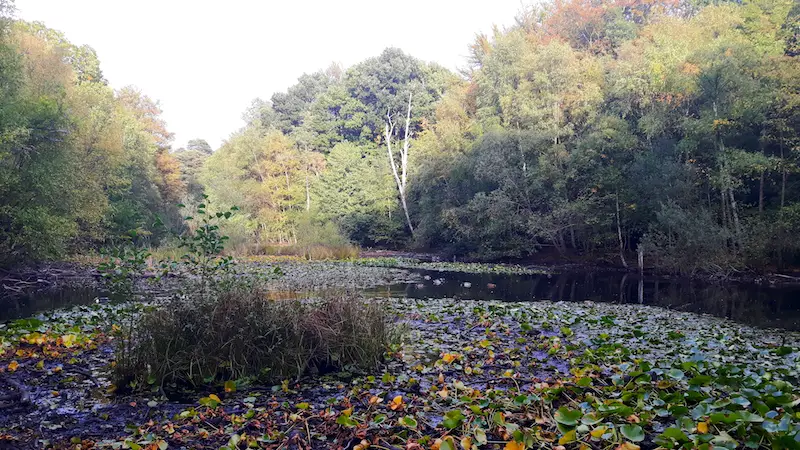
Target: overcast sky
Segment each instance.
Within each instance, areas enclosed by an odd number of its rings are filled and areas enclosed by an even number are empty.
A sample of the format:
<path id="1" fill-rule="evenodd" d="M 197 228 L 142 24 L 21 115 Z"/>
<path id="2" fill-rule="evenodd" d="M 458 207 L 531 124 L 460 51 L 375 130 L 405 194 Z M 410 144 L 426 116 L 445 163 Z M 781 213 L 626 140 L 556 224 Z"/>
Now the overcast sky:
<path id="1" fill-rule="evenodd" d="M 398 47 L 418 58 L 439 63 L 454 70 L 465 65 L 468 47 L 477 32 L 490 32 L 493 25 L 508 26 L 523 3 L 519 0 L 415 0 L 393 1 L 359 0 L 270 0 L 258 1 L 232 0 L 211 2 L 203 0 L 16 0 L 17 16 L 28 21 L 42 21 L 49 27 L 62 31 L 75 44 L 89 44 L 97 51 L 104 74 L 114 89 L 133 84 L 160 103 L 170 130 L 175 133 L 174 147 L 181 147 L 191 138 L 205 138 L 215 148 L 234 131 L 243 125 L 241 115 L 253 98 L 260 97 L 267 99 L 275 92 L 285 90 L 303 73 L 326 68 L 333 61 L 348 67 L 391 46 Z"/>

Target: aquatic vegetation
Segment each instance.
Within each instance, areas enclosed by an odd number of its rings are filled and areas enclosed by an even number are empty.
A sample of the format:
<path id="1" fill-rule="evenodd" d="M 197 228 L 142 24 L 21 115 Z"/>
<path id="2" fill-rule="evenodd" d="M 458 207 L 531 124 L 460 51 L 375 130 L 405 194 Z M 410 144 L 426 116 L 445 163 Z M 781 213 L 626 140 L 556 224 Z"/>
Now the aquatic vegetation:
<path id="1" fill-rule="evenodd" d="M 381 371 L 363 377 L 341 374 L 285 382 L 266 391 L 245 381 L 224 386 L 168 419 L 140 426 L 123 440 L 141 445 L 162 440 L 170 445 L 215 448 L 270 447 L 288 443 L 315 448 L 359 447 L 410 448 L 535 448 L 563 446 L 567 448 L 796 448 L 795 437 L 800 430 L 796 415 L 799 335 L 791 333 L 774 334 L 718 319 L 656 308 L 599 304 L 470 302 L 449 300 L 421 301 L 395 299 L 383 305 L 402 316 L 410 331 L 404 344 L 388 351 L 389 361 Z"/>
<path id="2" fill-rule="evenodd" d="M 554 269 L 545 267 L 538 267 L 507 264 L 475 263 L 453 262 L 426 262 L 411 258 L 378 257 L 380 258 L 363 258 L 356 261 L 357 264 L 369 267 L 386 267 L 410 269 L 417 269 L 444 272 L 454 272 L 484 274 L 548 274 L 555 273 Z"/>
<path id="3" fill-rule="evenodd" d="M 314 301 L 270 301 L 282 311 L 271 313 L 275 321 L 306 320 L 303 329 L 331 330 L 343 323 L 355 324 L 344 344 L 331 349 L 332 335 L 319 335 L 333 357 L 308 363 L 317 370 L 295 370 L 296 355 L 288 355 L 269 382 L 241 369 L 244 355 L 211 348 L 197 354 L 199 364 L 212 363 L 223 369 L 198 377 L 202 386 L 178 401 L 165 399 L 157 383 L 140 376 L 136 393 L 125 398 L 110 378 L 112 357 L 119 366 L 121 353 L 114 355 L 115 341 L 131 318 L 189 315 L 164 299 L 149 304 L 91 305 L 6 324 L 3 332 L 4 352 L 0 359 L 6 378 L 27 387 L 36 413 L 2 418 L 10 437 L 24 443 L 28 433 L 59 443 L 80 442 L 83 448 L 259 448 L 518 449 L 551 448 L 581 449 L 797 448 L 800 358 L 800 333 L 753 328 L 722 319 L 656 307 L 595 303 L 470 301 L 390 299 L 338 303 L 321 316 L 312 317 Z M 251 322 L 248 311 L 267 307 L 243 295 L 228 307 L 202 316 L 206 328 L 244 336 L 268 335 Z M 390 269 L 323 263 L 287 269 L 289 281 L 330 275 L 329 283 L 368 279 Z M 362 307 L 379 311 L 406 331 L 401 342 L 380 342 L 368 328 Z M 146 328 L 178 340 L 180 329 L 153 322 Z M 360 359 L 363 350 L 385 361 L 381 364 L 347 364 Z M 267 353 L 257 339 L 245 343 L 254 353 Z M 289 310 L 298 304 L 307 309 L 295 316 Z M 87 366 L 87 377 L 72 369 Z M 197 340 L 205 340 L 210 331 L 200 331 Z M 41 355 L 57 349 L 59 357 Z M 39 421 L 50 425 L 39 431 Z M 99 422 L 102 431 L 90 431 Z"/>
<path id="4" fill-rule="evenodd" d="M 317 261 L 305 262 L 296 262 L 288 261 L 276 263 L 249 263 L 250 271 L 269 272 L 279 268 L 281 276 L 269 282 L 269 289 L 306 291 L 336 288 L 347 289 L 362 289 L 385 285 L 417 282 L 422 278 L 418 275 L 402 269 L 386 267 L 366 267 L 350 262 Z"/>

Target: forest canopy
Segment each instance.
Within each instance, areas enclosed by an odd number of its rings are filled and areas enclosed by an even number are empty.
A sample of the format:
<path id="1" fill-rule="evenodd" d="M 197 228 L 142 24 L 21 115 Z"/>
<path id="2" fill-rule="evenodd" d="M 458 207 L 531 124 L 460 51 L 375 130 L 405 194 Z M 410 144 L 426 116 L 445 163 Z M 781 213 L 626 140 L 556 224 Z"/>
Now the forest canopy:
<path id="1" fill-rule="evenodd" d="M 510 27 L 475 37 L 464 69 L 458 74 L 392 47 L 347 69 L 336 65 L 299 77 L 297 83 L 267 99 L 256 99 L 243 115 L 246 124 L 214 151 L 202 138 L 174 150 L 157 103 L 132 87 L 112 91 L 90 46 L 75 47 L 60 33 L 39 24 L 12 20 L 4 1 L 0 59 L 0 253 L 4 262 L 59 257 L 68 252 L 102 246 L 134 231 L 141 245 L 158 245 L 170 231 L 179 232 L 175 203 L 198 204 L 205 194 L 220 209 L 241 208 L 226 230 L 237 252 L 258 252 L 271 245 L 351 242 L 366 247 L 411 248 L 480 259 L 528 257 L 542 251 L 563 255 L 591 255 L 624 264 L 639 250 L 655 267 L 674 272 L 712 272 L 783 266 L 798 262 L 800 219 L 798 160 L 800 156 L 800 6 L 791 0 L 700 1 L 694 0 L 559 0 L 523 9 Z"/>

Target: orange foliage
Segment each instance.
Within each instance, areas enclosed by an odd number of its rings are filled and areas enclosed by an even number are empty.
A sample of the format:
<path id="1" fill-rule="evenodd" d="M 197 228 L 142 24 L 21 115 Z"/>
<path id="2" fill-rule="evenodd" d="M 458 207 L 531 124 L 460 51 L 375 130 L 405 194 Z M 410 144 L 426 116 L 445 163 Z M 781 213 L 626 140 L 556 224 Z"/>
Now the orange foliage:
<path id="1" fill-rule="evenodd" d="M 641 25 L 649 23 L 654 16 L 661 14 L 673 14 L 679 11 L 680 4 L 679 0 L 556 0 L 551 7 L 543 24 L 546 38 L 558 37 L 570 43 L 575 48 L 585 49 L 598 53 L 608 52 L 611 48 L 612 43 L 607 35 L 607 31 L 612 22 L 620 18 L 626 21 Z"/>
<path id="2" fill-rule="evenodd" d="M 156 166 L 161 176 L 161 181 L 158 185 L 162 196 L 166 201 L 173 203 L 178 203 L 185 192 L 186 188 L 181 179 L 180 164 L 177 159 L 173 156 L 165 149 L 161 147 L 156 154 Z"/>

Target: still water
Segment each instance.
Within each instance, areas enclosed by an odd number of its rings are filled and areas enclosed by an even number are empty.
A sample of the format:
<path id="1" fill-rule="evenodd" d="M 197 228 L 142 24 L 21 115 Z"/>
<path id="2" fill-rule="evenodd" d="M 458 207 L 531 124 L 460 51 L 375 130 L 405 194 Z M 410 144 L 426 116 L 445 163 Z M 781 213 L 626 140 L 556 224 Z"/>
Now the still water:
<path id="1" fill-rule="evenodd" d="M 439 298 L 515 301 L 587 301 L 653 305 L 672 309 L 713 315 L 760 327 L 800 330 L 800 285 L 775 287 L 767 285 L 728 283 L 709 283 L 677 278 L 662 278 L 646 276 L 642 280 L 638 275 L 609 271 L 564 272 L 559 274 L 541 275 L 473 274 L 455 272 L 417 271 L 422 279 L 419 283 L 389 285 L 366 290 L 366 294 L 380 297 Z M 94 302 L 101 294 L 91 287 L 72 287 L 42 292 L 11 300 L 5 299 L 0 306 L 0 321 L 29 317 L 43 311 Z M 304 296 L 309 293 L 283 293 L 288 295 L 275 295 L 276 299 Z"/>
<path id="2" fill-rule="evenodd" d="M 425 277 L 421 283 L 395 285 L 372 289 L 369 293 L 378 296 L 420 298 L 448 298 L 483 300 L 526 301 L 548 300 L 553 301 L 587 301 L 653 305 L 677 310 L 709 314 L 756 326 L 800 330 L 800 286 L 771 287 L 766 285 L 728 283 L 709 283 L 677 278 L 662 278 L 615 272 L 567 272 L 549 275 L 522 275 L 476 274 L 430 271 L 419 271 Z"/>

